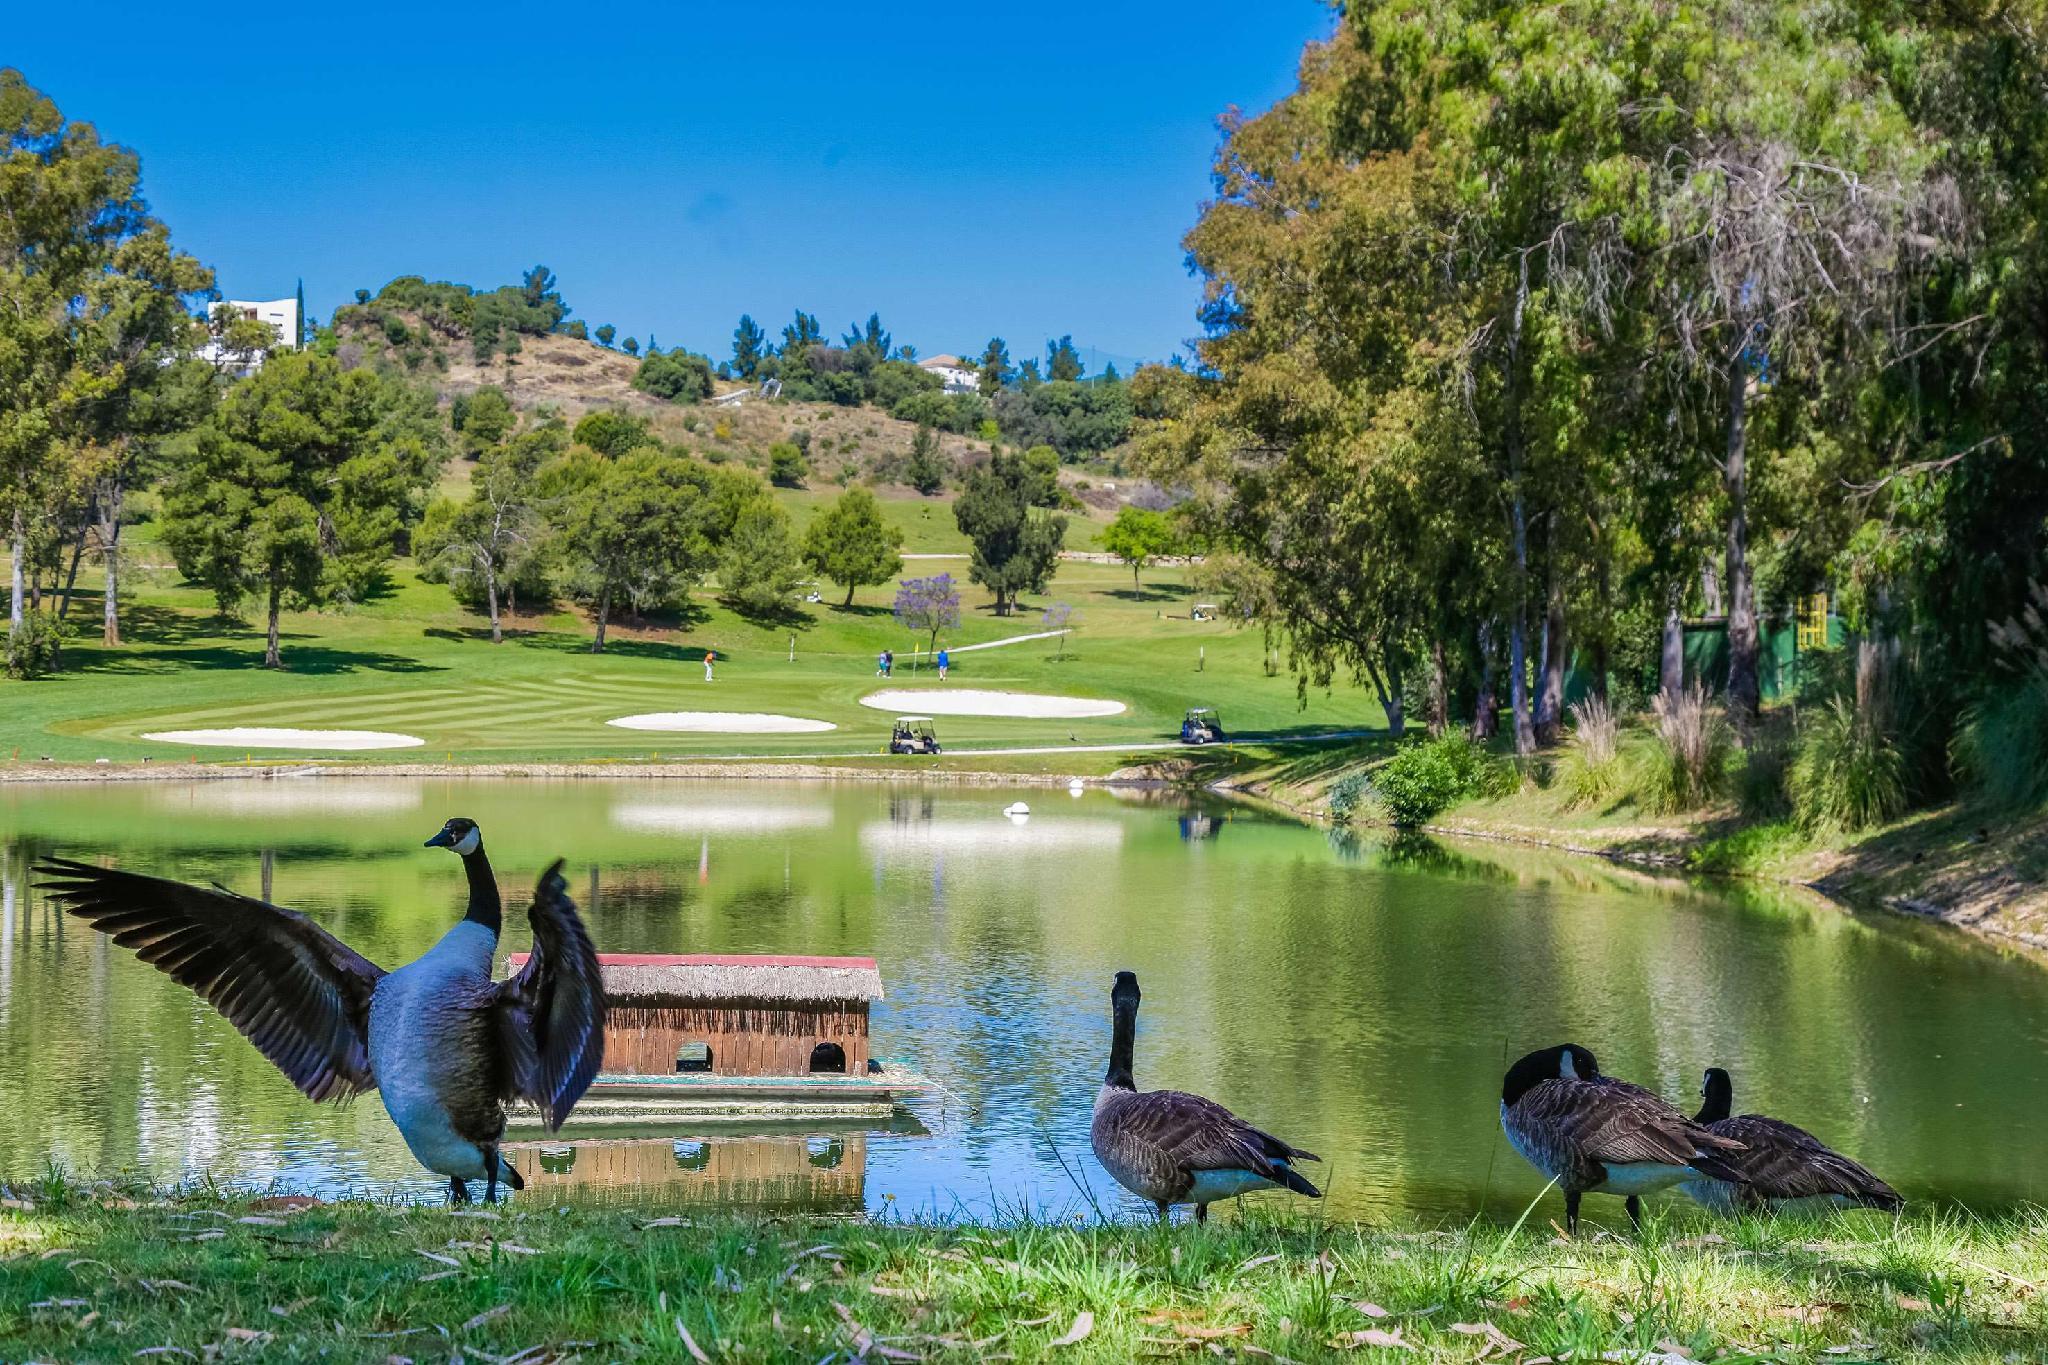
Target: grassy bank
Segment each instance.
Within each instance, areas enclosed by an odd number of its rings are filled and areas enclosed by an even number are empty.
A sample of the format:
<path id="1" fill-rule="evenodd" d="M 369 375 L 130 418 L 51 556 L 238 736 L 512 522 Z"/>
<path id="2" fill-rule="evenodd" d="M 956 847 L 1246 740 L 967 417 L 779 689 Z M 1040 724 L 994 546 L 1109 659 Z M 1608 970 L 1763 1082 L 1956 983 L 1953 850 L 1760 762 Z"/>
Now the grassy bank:
<path id="1" fill-rule="evenodd" d="M 1755 877 L 1807 886 L 1836 898 L 1941 920 L 1983 935 L 2038 950 L 2048 949 L 2048 822 L 2039 815 L 1965 801 L 1927 810 L 1852 834 L 1804 828 L 1788 819 L 1747 817 L 1734 800 L 1719 800 L 1680 814 L 1653 812 L 1624 790 L 1603 801 L 1579 802 L 1551 772 L 1559 754 L 1546 752 L 1533 767 L 1533 777 L 1501 794 L 1461 799 L 1429 820 L 1429 833 L 1502 840 L 1702 873 Z M 1181 765 L 1184 778 L 1225 787 L 1306 816 L 1328 817 L 1332 789 L 1349 776 L 1371 772 L 1394 752 L 1384 740 L 1304 749 L 1258 748 L 1200 756 Z"/>
<path id="2" fill-rule="evenodd" d="M 1601 1233 L 1568 1243 L 1549 1227 L 1446 1229 L 1273 1222 L 1256 1212 L 1203 1229 L 1025 1224 L 995 1228 L 648 1215 L 512 1205 L 484 1213 L 343 1203 L 291 1209 L 291 1202 L 45 1185 L 17 1190 L 0 1216 L 0 1357 L 11 1359 L 563 1360 L 1134 1359 L 1206 1355 L 1303 1361 L 1413 1355 L 1446 1360 L 1751 1359 L 2008 1361 L 2039 1358 L 2048 1330 L 2039 1286 L 2048 1275 L 2048 1219 L 2037 1213 L 1989 1221 L 1951 1213 L 1711 1226 L 1684 1214 L 1632 1241 Z"/>

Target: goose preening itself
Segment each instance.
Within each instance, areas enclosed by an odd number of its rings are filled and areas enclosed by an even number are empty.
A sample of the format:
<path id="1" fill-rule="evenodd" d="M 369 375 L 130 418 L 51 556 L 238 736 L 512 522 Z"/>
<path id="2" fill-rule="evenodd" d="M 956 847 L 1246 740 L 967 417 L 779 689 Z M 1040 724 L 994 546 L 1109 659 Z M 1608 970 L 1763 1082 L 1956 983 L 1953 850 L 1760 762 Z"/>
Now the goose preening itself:
<path id="1" fill-rule="evenodd" d="M 1292 1168 L 1292 1161 L 1321 1159 L 1257 1129 L 1206 1097 L 1175 1091 L 1137 1092 L 1132 1069 L 1136 1017 L 1141 997 L 1134 973 L 1117 972 L 1112 991 L 1113 1038 L 1106 1076 L 1096 1098 L 1091 1133 L 1092 1150 L 1108 1173 L 1127 1189 L 1154 1204 L 1163 1221 L 1174 1204 L 1194 1204 L 1197 1223 L 1206 1221 L 1208 1204 L 1256 1190 L 1283 1187 L 1316 1199 L 1322 1192 Z"/>
<path id="2" fill-rule="evenodd" d="M 1743 1150 L 1742 1140 L 1712 1132 L 1645 1089 L 1600 1075 L 1593 1053 L 1577 1044 L 1563 1044 L 1521 1057 L 1504 1075 L 1500 1121 L 1513 1148 L 1542 1173 L 1555 1179 L 1564 1193 L 1568 1233 L 1576 1231 L 1581 1196 L 1589 1191 L 1623 1196 L 1632 1224 L 1640 1230 L 1640 1195 L 1703 1176 L 1742 1184 L 1745 1178 L 1731 1157 Z"/>
<path id="3" fill-rule="evenodd" d="M 1776 1212 L 1784 1208 L 1863 1207 L 1894 1211 L 1903 1207 L 1903 1197 L 1861 1164 L 1831 1149 L 1803 1129 L 1775 1118 L 1752 1114 L 1731 1117 L 1732 1084 L 1728 1071 L 1710 1067 L 1704 1074 L 1701 1108 L 1694 1119 L 1716 1134 L 1742 1142 L 1745 1149 L 1727 1159 L 1742 1174 L 1745 1184 L 1716 1179 L 1693 1179 L 1682 1183 L 1683 1192 L 1705 1207 L 1724 1214 L 1739 1212 Z"/>
<path id="4" fill-rule="evenodd" d="M 457 817 L 427 843 L 461 855 L 469 885 L 467 914 L 416 961 L 387 973 L 301 913 L 230 892 L 57 858 L 40 865 L 44 889 L 61 905 L 208 1001 L 311 1099 L 340 1101 L 374 1087 L 413 1154 L 427 1168 L 448 1177 L 454 1200 L 468 1201 L 467 1181 L 482 1179 L 491 1200 L 501 1179 L 521 1189 L 519 1173 L 498 1153 L 508 1099 L 536 1105 L 550 1129 L 558 1128 L 600 1068 L 605 1004 L 597 958 L 556 862 L 541 876 L 530 911 L 533 952 L 519 974 L 499 983 L 491 975 L 502 918 L 499 893 L 474 822 Z"/>

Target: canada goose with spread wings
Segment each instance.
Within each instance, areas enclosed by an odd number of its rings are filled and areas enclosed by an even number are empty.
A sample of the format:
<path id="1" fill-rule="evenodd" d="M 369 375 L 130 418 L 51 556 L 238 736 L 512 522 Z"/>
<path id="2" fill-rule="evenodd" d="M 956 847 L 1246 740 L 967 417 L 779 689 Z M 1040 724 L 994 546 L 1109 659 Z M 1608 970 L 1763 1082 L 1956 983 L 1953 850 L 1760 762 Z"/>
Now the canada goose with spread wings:
<path id="1" fill-rule="evenodd" d="M 533 1103 L 551 1129 L 559 1127 L 601 1067 L 605 1004 L 597 957 L 556 862 L 540 878 L 529 913 L 535 946 L 523 970 L 504 982 L 491 979 L 502 916 L 499 895 L 475 822 L 457 817 L 427 843 L 461 855 L 470 887 L 466 915 L 418 959 L 389 973 L 344 944 L 304 914 L 227 891 L 53 857 L 39 866 L 43 887 L 60 905 L 208 1001 L 311 1099 L 340 1101 L 375 1088 L 411 1151 L 425 1167 L 448 1177 L 455 1201 L 468 1200 L 467 1181 L 481 1179 L 491 1200 L 501 1179 L 520 1189 L 523 1181 L 498 1151 L 509 1099 Z"/>
<path id="2" fill-rule="evenodd" d="M 1205 1222 L 1209 1203 L 1261 1189 L 1284 1188 L 1318 1199 L 1322 1192 L 1292 1168 L 1292 1161 L 1320 1159 L 1246 1123 L 1224 1107 L 1201 1096 L 1175 1091 L 1137 1092 L 1132 1069 L 1136 1017 L 1141 996 L 1134 973 L 1118 972 L 1112 989 L 1112 1044 L 1105 1080 L 1097 1093 L 1090 1142 L 1104 1169 L 1124 1187 L 1155 1205 L 1163 1221 L 1174 1204 L 1194 1204 L 1197 1222 Z"/>
<path id="3" fill-rule="evenodd" d="M 1764 1212 L 1828 1206 L 1863 1207 L 1895 1212 L 1903 1206 L 1903 1197 L 1864 1166 L 1826 1146 L 1808 1132 L 1788 1122 L 1757 1114 L 1731 1116 L 1733 1082 L 1725 1069 L 1709 1067 L 1703 1075 L 1702 1106 L 1694 1120 L 1716 1134 L 1742 1142 L 1745 1150 L 1727 1156 L 1728 1164 L 1741 1172 L 1745 1183 L 1699 1177 L 1682 1183 L 1683 1191 L 1701 1205 L 1720 1213 Z"/>
<path id="4" fill-rule="evenodd" d="M 1728 1157 L 1744 1148 L 1739 1140 L 1710 1132 L 1646 1089 L 1600 1075 L 1593 1053 L 1576 1044 L 1564 1044 L 1528 1054 L 1508 1069 L 1503 1084 L 1500 1121 L 1513 1148 L 1543 1174 L 1556 1180 L 1564 1193 L 1568 1231 L 1576 1232 L 1581 1197 L 1589 1192 L 1621 1195 L 1633 1224 L 1640 1229 L 1640 1195 L 1703 1176 L 1740 1183 L 1744 1178 Z"/>

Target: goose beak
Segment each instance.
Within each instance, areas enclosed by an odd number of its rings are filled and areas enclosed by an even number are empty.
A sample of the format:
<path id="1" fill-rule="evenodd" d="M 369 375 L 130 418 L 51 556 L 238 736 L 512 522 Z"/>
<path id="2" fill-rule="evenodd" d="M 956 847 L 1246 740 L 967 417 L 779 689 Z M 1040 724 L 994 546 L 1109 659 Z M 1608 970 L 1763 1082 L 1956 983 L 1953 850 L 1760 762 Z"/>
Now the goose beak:
<path id="1" fill-rule="evenodd" d="M 453 836 L 448 828 L 444 827 L 441 831 L 426 841 L 423 846 L 431 848 L 436 847 L 451 847 L 455 841 Z"/>

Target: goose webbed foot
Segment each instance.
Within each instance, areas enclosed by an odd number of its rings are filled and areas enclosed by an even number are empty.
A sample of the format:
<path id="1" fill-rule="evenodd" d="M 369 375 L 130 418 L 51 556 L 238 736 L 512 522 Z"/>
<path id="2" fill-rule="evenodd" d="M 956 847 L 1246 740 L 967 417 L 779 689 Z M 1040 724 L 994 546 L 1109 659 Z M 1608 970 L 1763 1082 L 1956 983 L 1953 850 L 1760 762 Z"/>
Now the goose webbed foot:
<path id="1" fill-rule="evenodd" d="M 451 1203 L 457 1205 L 465 1205 L 471 1202 L 466 1182 L 458 1177 L 450 1177 L 450 1195 Z"/>
<path id="2" fill-rule="evenodd" d="M 1642 1230 L 1641 1205 L 1640 1196 L 1630 1195 L 1625 1198 L 1625 1206 L 1635 1232 L 1640 1234 Z"/>
<path id="3" fill-rule="evenodd" d="M 1566 1222 L 1567 1235 L 1575 1236 L 1577 1231 L 1581 1191 L 1566 1191 L 1565 1196 Z"/>

